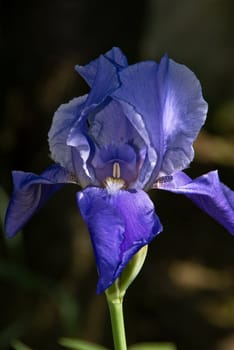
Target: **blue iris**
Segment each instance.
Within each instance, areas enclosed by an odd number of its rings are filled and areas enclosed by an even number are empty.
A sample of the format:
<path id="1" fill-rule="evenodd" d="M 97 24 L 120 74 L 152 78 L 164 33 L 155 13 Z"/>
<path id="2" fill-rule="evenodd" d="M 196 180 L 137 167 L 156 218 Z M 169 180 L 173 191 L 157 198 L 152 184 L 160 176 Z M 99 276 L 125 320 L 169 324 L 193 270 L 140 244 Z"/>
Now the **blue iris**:
<path id="1" fill-rule="evenodd" d="M 49 143 L 51 156 L 56 163 L 39 175 L 17 171 L 13 172 L 14 191 L 7 212 L 5 224 L 7 237 L 13 237 L 48 199 L 56 191 L 66 183 L 77 183 L 84 189 L 77 193 L 77 202 L 90 233 L 96 260 L 99 276 L 97 292 L 101 293 L 117 279 L 133 256 L 141 247 L 149 243 L 163 229 L 154 207 L 146 191 L 155 188 L 184 194 L 226 228 L 230 233 L 234 234 L 234 192 L 220 182 L 217 172 L 213 171 L 194 180 L 190 179 L 182 170 L 188 167 L 194 156 L 192 145 L 206 118 L 207 104 L 203 99 L 199 81 L 189 69 L 164 56 L 159 64 L 152 61 L 142 62 L 129 66 L 126 58 L 119 48 L 114 48 L 85 66 L 77 66 L 76 70 L 86 81 L 90 87 L 89 94 L 74 99 L 68 103 L 60 106 L 55 114 L 49 134 Z"/>

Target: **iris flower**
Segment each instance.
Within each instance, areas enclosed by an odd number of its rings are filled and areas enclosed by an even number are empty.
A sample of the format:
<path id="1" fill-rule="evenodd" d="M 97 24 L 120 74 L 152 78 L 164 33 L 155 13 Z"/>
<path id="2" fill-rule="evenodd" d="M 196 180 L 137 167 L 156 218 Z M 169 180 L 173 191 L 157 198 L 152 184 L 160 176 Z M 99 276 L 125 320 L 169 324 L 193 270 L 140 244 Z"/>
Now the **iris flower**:
<path id="1" fill-rule="evenodd" d="M 39 175 L 13 170 L 14 191 L 7 210 L 5 225 L 7 237 L 13 237 L 44 204 L 51 195 L 67 183 L 79 184 L 83 189 L 77 193 L 77 202 L 82 216 L 87 224 L 93 247 L 99 276 L 97 288 L 97 293 L 102 293 L 119 277 L 133 256 L 144 246 L 149 244 L 153 238 L 163 230 L 151 200 L 146 192 L 152 189 L 159 189 L 185 195 L 227 229 L 230 233 L 234 235 L 234 192 L 220 182 L 217 171 L 212 171 L 193 180 L 182 171 L 188 167 L 194 156 L 193 143 L 206 118 L 207 112 L 207 104 L 203 98 L 200 84 L 193 72 L 183 65 L 177 63 L 165 56 L 161 59 L 160 63 L 149 61 L 128 65 L 126 57 L 119 48 L 114 48 L 85 66 L 75 66 L 76 70 L 85 80 L 90 87 L 90 92 L 86 95 L 73 99 L 69 103 L 61 105 L 55 113 L 49 135 L 49 144 L 51 156 L 56 163 Z"/>

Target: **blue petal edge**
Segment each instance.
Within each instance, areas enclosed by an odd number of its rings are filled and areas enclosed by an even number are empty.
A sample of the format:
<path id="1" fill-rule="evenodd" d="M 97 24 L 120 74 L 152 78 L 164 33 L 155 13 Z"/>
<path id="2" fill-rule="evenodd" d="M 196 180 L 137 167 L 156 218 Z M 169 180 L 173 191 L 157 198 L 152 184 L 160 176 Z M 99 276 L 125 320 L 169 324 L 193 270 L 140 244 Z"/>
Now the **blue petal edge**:
<path id="1" fill-rule="evenodd" d="M 88 64 L 84 66 L 77 65 L 75 66 L 75 70 L 79 73 L 88 84 L 90 86 L 92 86 L 94 82 L 98 69 L 99 61 L 101 56 L 103 56 L 107 59 L 114 65 L 118 68 L 123 68 L 127 66 L 128 64 L 126 56 L 123 53 L 120 48 L 116 47 L 113 47 L 112 49 L 107 52 L 103 55 L 102 55 L 98 58 L 92 61 Z"/>
<path id="2" fill-rule="evenodd" d="M 185 66 L 177 63 L 170 59 L 165 55 L 162 59 L 159 64 L 151 61 L 141 62 L 127 67 L 119 72 L 121 84 L 119 88 L 112 93 L 112 97 L 125 102 L 131 105 L 137 113 L 141 115 L 145 125 L 145 129 L 150 138 L 150 146 L 154 148 L 157 155 L 157 162 L 151 174 L 151 178 L 146 180 L 144 189 L 150 189 L 160 172 L 165 175 L 170 175 L 175 172 L 185 169 L 190 163 L 194 157 L 194 153 L 192 145 L 196 137 L 206 118 L 207 108 L 207 104 L 203 98 L 200 84 L 194 73 Z M 137 129 L 139 133 L 142 131 Z"/>
<path id="3" fill-rule="evenodd" d="M 5 220 L 5 231 L 8 238 L 14 237 L 19 230 L 23 228 L 23 227 L 33 215 L 37 211 L 42 207 L 51 196 L 54 193 L 62 187 L 66 182 L 72 182 L 70 175 L 66 170 L 59 165 L 55 164 L 47 169 L 40 175 L 38 175 L 31 173 L 19 171 L 13 171 L 12 174 L 13 178 L 14 190 L 7 209 Z"/>
<path id="4" fill-rule="evenodd" d="M 187 195 L 186 196 L 190 199 L 199 207 L 223 226 L 234 236 L 234 192 L 220 181 L 217 171 L 212 171 L 193 180 L 183 172 L 179 172 L 173 175 L 173 180 L 168 182 L 159 182 L 155 184 L 154 188 L 157 188 L 175 193 Z"/>

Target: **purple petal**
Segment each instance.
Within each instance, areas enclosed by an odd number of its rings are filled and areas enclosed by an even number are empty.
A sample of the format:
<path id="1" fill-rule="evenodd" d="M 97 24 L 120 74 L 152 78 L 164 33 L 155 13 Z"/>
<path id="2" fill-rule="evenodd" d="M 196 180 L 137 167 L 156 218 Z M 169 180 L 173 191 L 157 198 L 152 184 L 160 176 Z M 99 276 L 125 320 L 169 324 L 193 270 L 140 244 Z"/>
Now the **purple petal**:
<path id="1" fill-rule="evenodd" d="M 79 74 L 83 77 L 88 84 L 88 85 L 92 86 L 94 82 L 98 69 L 100 57 L 99 58 L 92 61 L 88 64 L 84 66 L 76 65 L 75 69 L 76 69 Z M 118 47 L 115 47 L 111 49 L 111 50 L 104 54 L 105 59 L 106 58 L 116 66 L 122 68 L 127 66 L 128 64 L 126 57 Z"/>
<path id="2" fill-rule="evenodd" d="M 91 165 L 91 161 L 94 149 L 94 145 L 92 140 L 90 138 L 87 133 L 87 127 L 85 118 L 81 118 L 77 120 L 75 126 L 71 130 L 68 136 L 67 141 L 67 145 L 71 148 L 72 156 L 72 160 L 74 165 L 75 171 L 80 183 L 84 187 L 90 185 L 90 183 L 95 184 L 95 178 L 93 170 Z"/>
<path id="3" fill-rule="evenodd" d="M 84 107 L 87 95 L 71 100 L 69 103 L 61 105 L 56 112 L 48 135 L 49 139 L 49 145 L 52 159 L 57 162 L 76 176 L 80 184 L 84 187 L 89 185 L 93 179 L 92 178 L 92 171 L 88 167 L 86 163 L 90 156 L 90 144 L 85 132 L 83 125 L 84 123 L 81 117 L 81 113 Z M 79 125 L 79 131 L 77 130 L 78 141 L 75 145 L 67 143 L 72 128 L 78 121 Z"/>
<path id="4" fill-rule="evenodd" d="M 193 180 L 184 173 L 180 172 L 174 175 L 172 182 L 156 183 L 157 188 L 180 194 L 184 194 L 189 198 L 199 207 L 212 217 L 222 225 L 232 234 L 234 234 L 234 192 L 222 183 L 220 182 L 217 171 L 213 171 L 201 176 L 194 180 Z"/>
<path id="5" fill-rule="evenodd" d="M 145 164 L 148 170 L 144 172 L 145 168 L 143 165 L 142 170 L 147 177 L 142 184 L 144 187 L 152 174 L 152 172 L 156 165 L 156 159 L 158 164 L 160 163 L 163 155 L 163 134 L 161 118 L 162 112 L 162 102 L 158 95 L 158 91 L 159 91 L 157 78 L 158 70 L 157 63 L 148 61 L 133 65 L 130 66 L 122 70 L 119 74 L 122 85 L 112 95 L 112 97 L 125 102 L 125 113 L 134 127 L 135 127 L 139 134 L 143 134 L 144 140 L 149 149 L 154 149 L 158 155 L 153 154 L 149 156 L 154 160 Z"/>
<path id="6" fill-rule="evenodd" d="M 92 168 L 88 165 L 91 155 L 92 143 L 87 134 L 87 128 L 86 121 L 87 115 L 91 113 L 93 109 L 97 108 L 106 98 L 110 94 L 119 86 L 118 70 L 111 60 L 117 57 L 120 61 L 120 54 L 114 50 L 106 55 L 107 57 L 101 55 L 97 61 L 97 67 L 92 88 L 89 94 L 80 98 L 73 100 L 67 104 L 62 105 L 55 114 L 52 126 L 49 133 L 49 141 L 51 153 L 54 160 L 59 163 L 70 171 L 76 174 L 82 186 L 86 186 L 90 184 L 90 182 L 95 183 Z"/>
<path id="7" fill-rule="evenodd" d="M 118 72 L 118 68 L 114 63 L 102 54 L 96 61 L 95 66 L 95 77 L 92 83 L 91 89 L 87 99 L 86 104 L 87 108 L 85 112 L 86 114 L 98 105 L 102 103 L 109 95 L 119 87 L 120 83 Z M 92 62 L 91 64 L 92 70 L 94 68 Z"/>
<path id="8" fill-rule="evenodd" d="M 143 146 L 141 142 L 136 142 L 139 137 L 133 137 L 133 143 L 137 145 L 142 153 L 143 157 L 141 157 L 142 163 L 139 169 L 139 173 L 137 178 L 131 188 L 141 189 L 145 187 L 148 182 L 157 163 L 157 154 L 153 145 L 150 138 L 151 136 L 148 132 L 145 121 L 140 114 L 136 112 L 134 108 L 129 104 L 123 101 L 119 101 L 120 104 L 124 113 L 128 119 L 130 123 L 131 127 L 129 129 L 134 131 L 135 135 L 140 135 L 143 142 Z"/>
<path id="9" fill-rule="evenodd" d="M 199 82 L 193 73 L 186 67 L 176 63 L 165 56 L 158 65 L 154 62 L 148 61 L 133 65 L 126 68 L 119 72 L 120 79 L 122 84 L 112 95 L 113 97 L 128 103 L 141 115 L 150 138 L 150 142 L 156 150 L 158 159 L 150 180 L 147 185 L 148 189 L 154 181 L 160 171 L 165 174 L 171 174 L 188 166 L 193 158 L 193 151 L 192 144 L 205 120 L 207 109 L 207 104 L 203 99 Z M 137 124 L 132 120 L 131 121 L 138 129 Z"/>
<path id="10" fill-rule="evenodd" d="M 8 207 L 5 219 L 5 230 L 8 238 L 12 237 L 23 227 L 36 211 L 37 211 L 44 205 L 51 195 L 61 188 L 66 183 L 72 181 L 68 172 L 58 165 L 53 165 L 42 173 L 40 176 L 32 173 L 27 173 L 20 171 L 13 171 L 12 173 L 13 177 L 14 191 L 9 204 Z"/>
<path id="11" fill-rule="evenodd" d="M 92 142 L 88 136 L 87 132 L 88 132 L 86 120 L 91 113 L 96 112 L 102 107 L 103 108 L 109 102 L 108 96 L 118 87 L 120 83 L 118 75 L 118 70 L 114 64 L 108 59 L 104 56 L 99 56 L 97 70 L 93 84 L 90 92 L 85 102 L 85 106 L 71 129 L 67 139 L 67 146 L 75 147 L 81 158 L 83 162 L 82 168 L 86 175 L 90 177 L 92 183 L 95 183 L 95 179 L 92 178 L 92 172 L 89 166 L 89 161 L 91 157 L 91 152 Z M 80 179 L 79 172 L 78 174 L 77 174 Z"/>
<path id="12" fill-rule="evenodd" d="M 101 55 L 99 58 L 98 63 L 97 70 L 93 84 L 87 100 L 87 106 L 91 105 L 92 104 L 99 104 L 108 96 L 115 90 L 119 87 L 120 83 L 118 75 L 118 71 L 115 65 L 108 60 L 105 56 Z"/>
<path id="13" fill-rule="evenodd" d="M 48 138 L 51 155 L 52 159 L 59 164 L 67 169 L 71 172 L 75 173 L 74 166 L 72 159 L 72 151 L 71 147 L 67 143 L 67 139 L 71 129 L 74 124 L 79 117 L 80 113 L 84 106 L 87 95 L 81 97 L 73 99 L 69 103 L 61 105 L 55 113 L 53 119 L 52 125 L 49 131 Z"/>
<path id="14" fill-rule="evenodd" d="M 155 214 L 153 204 L 147 194 L 142 191 L 125 191 L 121 190 L 111 195 L 104 189 L 93 187 L 89 187 L 78 193 L 78 203 L 82 215 L 87 224 L 90 233 L 99 274 L 99 279 L 97 287 L 97 293 L 101 293 L 111 285 L 120 275 L 134 254 L 143 246 L 149 243 L 162 229 L 159 219 Z"/>
<path id="15" fill-rule="evenodd" d="M 207 104 L 203 98 L 200 84 L 194 73 L 185 66 L 177 63 L 172 60 L 169 60 L 167 77 L 166 78 L 164 84 L 161 85 L 161 94 L 165 99 L 162 118 L 164 138 L 164 155 L 160 171 L 166 174 L 171 174 L 176 171 L 184 169 L 190 164 L 194 156 L 194 151 L 192 145 L 205 121 L 208 108 Z M 161 64 L 162 65 L 163 61 L 167 61 L 167 57 L 162 59 Z"/>
<path id="16" fill-rule="evenodd" d="M 113 176 L 113 163 L 118 162 L 120 169 L 120 174 L 121 178 L 128 184 L 132 183 L 137 177 L 137 173 L 138 167 L 136 153 L 134 149 L 130 145 L 126 144 L 111 144 L 111 143 L 107 146 L 105 146 L 100 149 L 96 150 L 95 155 L 92 161 L 93 166 L 95 170 L 96 177 L 100 183 L 104 182 L 106 178 Z"/>
<path id="17" fill-rule="evenodd" d="M 127 67 L 128 66 L 128 62 L 126 57 L 123 53 L 121 49 L 117 47 L 113 47 L 113 48 L 103 55 L 106 57 L 115 64 L 121 68 Z"/>
<path id="18" fill-rule="evenodd" d="M 90 124 L 89 133 L 94 140 L 96 144 L 100 146 L 104 146 L 108 144 L 114 143 L 118 144 L 129 143 L 133 140 L 134 144 L 140 148 L 144 146 L 144 142 L 141 136 L 137 132 L 125 114 L 121 104 L 116 101 L 111 100 L 108 104 L 89 119 Z"/>

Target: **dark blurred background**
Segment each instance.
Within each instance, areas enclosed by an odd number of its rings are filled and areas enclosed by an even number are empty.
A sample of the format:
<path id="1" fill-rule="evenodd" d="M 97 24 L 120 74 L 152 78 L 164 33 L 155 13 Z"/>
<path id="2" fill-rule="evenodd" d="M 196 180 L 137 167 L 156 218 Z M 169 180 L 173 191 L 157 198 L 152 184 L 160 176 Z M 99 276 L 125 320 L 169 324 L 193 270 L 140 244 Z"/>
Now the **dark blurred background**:
<path id="1" fill-rule="evenodd" d="M 166 51 L 171 58 L 188 66 L 195 72 L 202 84 L 204 95 L 209 104 L 208 120 L 195 145 L 196 158 L 188 172 L 191 178 L 218 167 L 222 181 L 234 189 L 234 20 L 234 2 L 230 0 L 150 0 L 146 1 L 36 0 L 1 0 L 1 29 L 0 37 L 1 53 L 0 186 L 0 217 L 2 222 L 8 197 L 12 191 L 11 170 L 16 169 L 41 173 L 50 163 L 47 135 L 54 112 L 59 105 L 88 91 L 87 86 L 74 70 L 75 63 L 84 64 L 114 46 L 119 46 L 126 54 L 130 63 L 146 59 L 158 60 Z M 165 230 L 151 245 L 145 265 L 141 273 L 129 290 L 125 302 L 126 329 L 129 344 L 146 341 L 170 341 L 176 344 L 178 350 L 234 350 L 234 267 L 233 238 L 220 226 L 197 208 L 185 198 L 158 191 L 151 194 Z M 101 343 L 111 349 L 112 341 L 109 317 L 104 295 L 96 296 L 95 291 L 97 276 L 89 236 L 75 203 L 76 187 L 67 186 L 52 198 L 15 239 L 7 241 L 1 226 L 0 250 L 0 350 L 9 350 L 11 342 L 17 338 L 36 350 L 56 350 L 61 348 L 56 343 L 61 336 L 70 336 Z"/>

